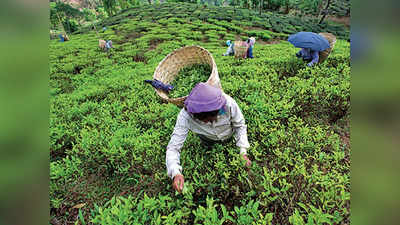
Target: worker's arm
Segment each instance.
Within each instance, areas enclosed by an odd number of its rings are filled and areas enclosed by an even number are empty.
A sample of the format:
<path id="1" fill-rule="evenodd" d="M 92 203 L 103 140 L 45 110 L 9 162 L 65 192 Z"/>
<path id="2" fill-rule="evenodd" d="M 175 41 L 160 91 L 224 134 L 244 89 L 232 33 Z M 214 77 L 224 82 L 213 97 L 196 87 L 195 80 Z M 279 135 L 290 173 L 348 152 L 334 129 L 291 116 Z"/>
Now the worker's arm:
<path id="1" fill-rule="evenodd" d="M 241 111 L 239 107 L 234 99 L 230 98 L 231 102 L 231 121 L 233 126 L 234 132 L 234 137 L 236 141 L 236 145 L 240 148 L 240 153 L 242 157 L 246 162 L 246 166 L 249 167 L 251 166 L 251 161 L 247 156 L 247 150 L 250 146 L 248 142 L 247 133 L 247 127 L 245 123 L 245 120 Z"/>
<path id="2" fill-rule="evenodd" d="M 222 55 L 224 56 L 228 56 L 233 53 L 233 44 L 231 44 L 227 49 L 226 53 Z"/>
<path id="3" fill-rule="evenodd" d="M 169 143 L 167 147 L 166 156 L 166 162 L 167 172 L 168 176 L 172 179 L 178 174 L 182 174 L 182 168 L 180 165 L 180 153 L 186 138 L 189 130 L 188 127 L 188 120 L 187 113 L 182 109 L 178 116 L 174 130 Z"/>
<path id="4" fill-rule="evenodd" d="M 299 50 L 296 54 L 297 59 L 298 58 L 302 57 L 303 54 L 301 53 L 303 53 L 302 50 L 303 49 Z"/>
<path id="5" fill-rule="evenodd" d="M 236 141 L 236 145 L 240 148 L 240 153 L 243 155 L 247 154 L 247 150 L 250 146 L 248 141 L 247 132 L 247 126 L 246 126 L 244 117 L 238 105 L 235 100 L 231 98 L 232 105 L 231 106 L 231 120 L 234 131 L 234 137 Z"/>
<path id="6" fill-rule="evenodd" d="M 318 63 L 319 59 L 319 52 L 317 51 L 313 51 L 311 52 L 312 60 L 311 62 L 306 65 L 310 66 L 314 66 L 313 65 Z"/>

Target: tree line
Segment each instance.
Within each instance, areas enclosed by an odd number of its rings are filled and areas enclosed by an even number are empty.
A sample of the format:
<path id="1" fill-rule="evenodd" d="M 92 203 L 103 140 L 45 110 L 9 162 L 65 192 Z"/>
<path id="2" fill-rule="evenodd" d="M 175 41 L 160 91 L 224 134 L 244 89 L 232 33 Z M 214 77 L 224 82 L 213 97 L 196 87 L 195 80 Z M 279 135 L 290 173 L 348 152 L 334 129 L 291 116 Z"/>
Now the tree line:
<path id="1" fill-rule="evenodd" d="M 320 24 L 324 20 L 327 14 L 329 14 L 328 8 L 332 1 L 347 1 L 345 0 L 80 0 L 80 8 L 74 8 L 65 1 L 59 0 L 50 0 L 50 13 L 51 29 L 57 30 L 61 24 L 63 25 L 65 30 L 70 33 L 76 31 L 81 24 L 88 23 L 92 23 L 97 20 L 101 20 L 107 17 L 115 15 L 118 11 L 130 8 L 134 6 L 145 4 L 153 4 L 167 2 L 184 2 L 217 6 L 231 6 L 241 8 L 246 8 L 252 10 L 259 11 L 260 14 L 267 11 L 278 11 L 285 14 L 292 12 L 298 15 L 303 15 L 307 14 L 321 17 Z"/>

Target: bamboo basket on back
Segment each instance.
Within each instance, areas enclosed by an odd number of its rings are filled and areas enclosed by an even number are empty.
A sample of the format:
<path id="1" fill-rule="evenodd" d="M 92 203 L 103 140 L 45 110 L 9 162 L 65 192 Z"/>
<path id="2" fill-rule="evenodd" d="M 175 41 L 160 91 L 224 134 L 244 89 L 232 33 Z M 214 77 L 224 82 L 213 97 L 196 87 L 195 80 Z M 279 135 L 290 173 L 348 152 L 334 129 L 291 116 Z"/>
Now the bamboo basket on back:
<path id="1" fill-rule="evenodd" d="M 235 41 L 234 44 L 234 52 L 235 58 L 246 58 L 247 55 L 247 51 L 249 47 L 247 43 L 244 41 Z"/>
<path id="2" fill-rule="evenodd" d="M 332 51 L 336 42 L 336 38 L 333 34 L 329 33 L 320 33 L 318 34 L 322 36 L 326 39 L 327 39 L 331 47 L 323 51 L 319 52 L 319 63 L 321 63 L 326 60 Z"/>
<path id="3" fill-rule="evenodd" d="M 176 50 L 166 56 L 159 64 L 156 69 L 154 73 L 153 78 L 159 80 L 165 84 L 170 84 L 177 76 L 180 70 L 187 67 L 197 64 L 209 64 L 212 71 L 206 83 L 222 89 L 218 72 L 217 67 L 215 61 L 210 52 L 203 48 L 199 46 L 187 46 Z M 165 101 L 172 103 L 180 107 L 183 107 L 183 103 L 187 96 L 184 96 L 176 98 L 169 98 L 167 93 L 159 89 L 155 89 L 156 93 Z"/>

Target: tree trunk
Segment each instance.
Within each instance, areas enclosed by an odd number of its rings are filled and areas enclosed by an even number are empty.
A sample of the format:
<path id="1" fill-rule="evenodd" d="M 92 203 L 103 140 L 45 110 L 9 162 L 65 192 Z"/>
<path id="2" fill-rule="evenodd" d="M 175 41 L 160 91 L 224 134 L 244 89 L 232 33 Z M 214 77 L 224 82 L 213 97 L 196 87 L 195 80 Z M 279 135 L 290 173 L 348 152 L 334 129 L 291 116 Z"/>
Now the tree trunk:
<path id="1" fill-rule="evenodd" d="M 288 14 L 289 12 L 289 4 L 286 4 L 284 14 Z"/>
<path id="2" fill-rule="evenodd" d="M 263 3 L 263 0 L 261 0 L 260 3 L 260 12 L 259 13 L 261 17 Z"/>
<path id="3" fill-rule="evenodd" d="M 325 18 L 328 13 L 329 3 L 330 5 L 331 0 L 328 0 L 325 10 L 323 10 L 323 16 L 320 21 L 319 24 L 321 24 Z"/>

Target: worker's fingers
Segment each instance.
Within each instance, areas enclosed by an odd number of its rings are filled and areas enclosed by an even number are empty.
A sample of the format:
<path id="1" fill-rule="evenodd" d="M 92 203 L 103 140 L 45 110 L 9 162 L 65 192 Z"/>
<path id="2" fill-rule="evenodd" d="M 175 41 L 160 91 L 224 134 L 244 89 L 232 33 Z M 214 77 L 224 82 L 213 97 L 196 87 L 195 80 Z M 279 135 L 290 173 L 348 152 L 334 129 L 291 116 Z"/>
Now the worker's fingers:
<path id="1" fill-rule="evenodd" d="M 175 191 L 181 192 L 179 190 L 179 188 L 178 184 L 175 184 L 174 187 Z"/>
<path id="2" fill-rule="evenodd" d="M 249 168 L 251 165 L 251 161 L 249 159 L 246 164 Z"/>
<path id="3" fill-rule="evenodd" d="M 246 161 L 246 165 L 245 163 L 246 167 L 250 167 L 251 166 L 251 162 L 249 158 L 248 159 L 247 155 L 243 155 L 243 159 Z"/>
<path id="4" fill-rule="evenodd" d="M 177 191 L 179 192 L 179 187 L 178 180 L 174 180 L 173 184 L 173 188 Z"/>
<path id="5" fill-rule="evenodd" d="M 179 191 L 179 187 L 178 180 L 174 180 L 173 184 L 173 188 L 177 191 Z"/>
<path id="6" fill-rule="evenodd" d="M 177 175 L 174 177 L 173 184 L 173 188 L 180 193 L 181 193 L 182 189 L 183 191 L 184 179 L 182 175 Z"/>
<path id="7" fill-rule="evenodd" d="M 183 188 L 184 182 L 182 178 L 182 181 L 180 183 L 180 189 L 182 192 Z"/>

